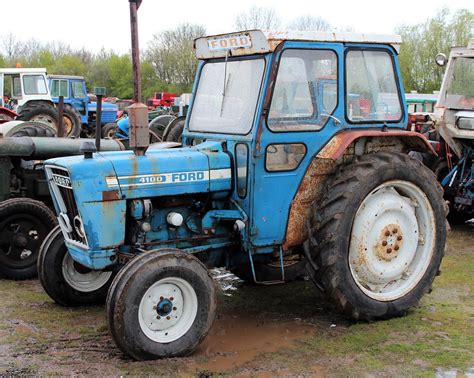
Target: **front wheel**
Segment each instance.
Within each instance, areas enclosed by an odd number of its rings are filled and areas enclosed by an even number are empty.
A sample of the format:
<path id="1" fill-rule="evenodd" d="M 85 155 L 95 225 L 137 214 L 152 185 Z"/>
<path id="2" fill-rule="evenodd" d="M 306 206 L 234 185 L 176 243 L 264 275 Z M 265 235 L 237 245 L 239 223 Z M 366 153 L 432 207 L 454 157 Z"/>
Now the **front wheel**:
<path id="1" fill-rule="evenodd" d="M 113 271 L 100 271 L 92 270 L 79 264 L 72 259 L 65 245 L 64 238 L 59 226 L 56 226 L 45 239 L 40 249 L 38 260 L 38 274 L 40 282 L 47 293 L 56 303 L 65 306 L 91 305 L 104 303 L 108 290 L 114 277 Z"/>
<path id="2" fill-rule="evenodd" d="M 146 360 L 169 357 L 185 356 L 191 353 L 206 336 L 213 322 L 216 307 L 215 288 L 212 278 L 204 265 L 195 257 L 177 250 L 168 249 L 147 252 L 135 258 L 122 269 L 115 279 L 109 291 L 107 299 L 107 313 L 109 328 L 116 345 L 126 354 L 137 360 Z"/>
<path id="3" fill-rule="evenodd" d="M 361 157 L 357 162 L 343 167 L 329 182 L 323 198 L 310 221 L 310 238 L 308 242 L 311 254 L 319 269 L 314 278 L 324 290 L 330 302 L 346 315 L 355 319 L 367 319 L 388 318 L 402 315 L 410 308 L 416 305 L 423 295 L 430 291 L 433 280 L 438 271 L 444 251 L 446 236 L 445 208 L 441 188 L 432 172 L 420 162 L 402 154 L 378 153 Z"/>

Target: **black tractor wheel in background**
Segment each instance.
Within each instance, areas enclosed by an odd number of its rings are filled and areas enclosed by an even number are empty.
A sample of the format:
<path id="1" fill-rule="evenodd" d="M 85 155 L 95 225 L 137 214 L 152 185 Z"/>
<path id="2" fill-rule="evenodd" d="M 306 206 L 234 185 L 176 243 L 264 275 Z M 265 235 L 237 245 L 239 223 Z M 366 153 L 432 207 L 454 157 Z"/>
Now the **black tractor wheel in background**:
<path id="1" fill-rule="evenodd" d="M 207 335 L 215 317 L 216 301 L 216 292 L 214 283 L 206 267 L 195 257 L 178 250 L 167 249 L 146 252 L 136 257 L 121 269 L 110 288 L 107 299 L 107 315 L 109 327 L 112 337 L 121 351 L 137 360 L 145 360 L 183 356 L 190 354 Z"/>
<path id="2" fill-rule="evenodd" d="M 28 121 L 21 124 L 16 127 L 12 131 L 7 134 L 7 136 L 12 137 L 56 137 L 57 133 L 56 129 L 55 129 L 49 125 L 39 122 Z"/>
<path id="3" fill-rule="evenodd" d="M 102 138 L 107 139 L 114 139 L 117 131 L 118 127 L 117 123 L 113 122 L 109 123 L 108 123 L 103 126 L 102 127 Z"/>
<path id="4" fill-rule="evenodd" d="M 36 265 L 40 246 L 47 235 L 57 224 L 56 218 L 52 211 L 41 202 L 28 198 L 14 198 L 0 203 L 0 274 L 13 279 L 26 279 L 34 277 L 37 273 L 37 269 Z"/>
<path id="5" fill-rule="evenodd" d="M 23 107 L 16 120 L 29 121 L 36 121 L 45 123 L 51 126 L 57 130 L 58 128 L 58 113 L 52 104 L 45 102 L 30 102 Z"/>
<path id="6" fill-rule="evenodd" d="M 65 135 L 71 137 L 79 137 L 82 128 L 81 119 L 80 113 L 72 106 L 68 104 L 65 104 L 63 110 L 63 120 L 65 127 Z"/>
<path id="7" fill-rule="evenodd" d="M 75 262 L 69 254 L 65 244 L 63 235 L 59 226 L 57 226 L 48 234 L 40 248 L 38 259 L 38 274 L 40 282 L 47 293 L 56 303 L 65 306 L 95 305 L 104 303 L 107 293 L 114 277 L 114 271 L 95 271 L 87 268 Z"/>
<path id="8" fill-rule="evenodd" d="M 442 260 L 446 238 L 446 213 L 441 188 L 433 173 L 420 162 L 405 155 L 396 153 L 379 153 L 361 156 L 356 162 L 342 167 L 328 182 L 324 192 L 324 197 L 315 208 L 310 219 L 309 239 L 306 246 L 318 269 L 313 278 L 324 291 L 329 301 L 347 316 L 353 319 L 375 319 L 395 317 L 405 314 L 408 309 L 416 305 L 424 294 L 429 292 Z"/>
<path id="9" fill-rule="evenodd" d="M 170 124 L 167 128 L 165 136 L 165 141 L 170 142 L 176 142 L 181 143 L 185 123 L 185 119 L 184 117 L 180 117 L 171 122 Z"/>

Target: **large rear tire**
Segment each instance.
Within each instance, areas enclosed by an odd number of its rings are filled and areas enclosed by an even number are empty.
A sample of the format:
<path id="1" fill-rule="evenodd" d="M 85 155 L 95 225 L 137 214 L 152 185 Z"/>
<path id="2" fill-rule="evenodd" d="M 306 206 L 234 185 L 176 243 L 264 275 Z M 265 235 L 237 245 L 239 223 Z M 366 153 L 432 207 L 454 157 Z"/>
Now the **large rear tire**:
<path id="1" fill-rule="evenodd" d="M 443 257 L 446 238 L 445 204 L 442 197 L 442 190 L 433 173 L 420 162 L 402 154 L 390 153 L 379 153 L 363 156 L 354 163 L 342 167 L 328 182 L 323 199 L 315 209 L 310 220 L 309 239 L 306 246 L 319 269 L 314 277 L 319 286 L 323 289 L 329 301 L 348 317 L 355 319 L 369 319 L 389 318 L 405 314 L 408 309 L 416 305 L 424 294 L 429 292 Z"/>
<path id="2" fill-rule="evenodd" d="M 81 306 L 103 304 L 107 295 L 107 291 L 111 284 L 114 277 L 114 271 L 95 271 L 87 268 L 75 262 L 69 254 L 65 244 L 63 235 L 59 226 L 56 226 L 45 239 L 40 249 L 38 260 L 38 275 L 42 286 L 49 296 L 57 303 L 64 306 Z"/>
<path id="3" fill-rule="evenodd" d="M 47 124 L 58 130 L 58 113 L 52 104 L 45 102 L 30 102 L 23 107 L 16 120 L 29 121 L 33 121 L 42 122 Z"/>
<path id="4" fill-rule="evenodd" d="M 182 141 L 182 136 L 184 128 L 185 123 L 185 119 L 184 117 L 180 117 L 171 122 L 169 126 L 167 128 L 165 135 L 165 141 L 170 142 L 176 142 L 181 143 Z"/>
<path id="5" fill-rule="evenodd" d="M 37 269 L 36 265 L 41 244 L 50 231 L 56 226 L 57 222 L 54 213 L 45 205 L 41 202 L 28 198 L 15 198 L 6 200 L 0 204 L 0 273 L 8 278 L 20 280 L 34 277 L 37 273 Z"/>
<path id="6" fill-rule="evenodd" d="M 63 110 L 63 121 L 65 125 L 65 135 L 71 137 L 79 137 L 82 128 L 81 119 L 80 113 L 72 106 L 68 104 L 65 104 Z"/>
<path id="7" fill-rule="evenodd" d="M 107 299 L 107 315 L 109 327 L 112 337 L 121 351 L 137 360 L 146 360 L 169 357 L 185 356 L 191 353 L 206 336 L 214 320 L 216 303 L 214 282 L 205 266 L 195 257 L 178 250 L 168 249 L 147 252 L 135 258 L 120 271 L 110 288 Z"/>

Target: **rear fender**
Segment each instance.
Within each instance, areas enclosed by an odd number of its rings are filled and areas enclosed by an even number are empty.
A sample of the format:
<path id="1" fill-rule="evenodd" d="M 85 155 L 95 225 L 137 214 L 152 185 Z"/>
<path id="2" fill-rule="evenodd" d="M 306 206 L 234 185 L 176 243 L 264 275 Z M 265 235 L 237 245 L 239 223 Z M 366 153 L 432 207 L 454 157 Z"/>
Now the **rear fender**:
<path id="1" fill-rule="evenodd" d="M 330 140 L 311 161 L 306 172 L 292 201 L 289 214 L 285 239 L 283 246 L 285 250 L 289 248 L 303 244 L 307 237 L 306 223 L 315 204 L 323 195 L 326 181 L 335 171 L 339 164 L 350 162 L 355 156 L 383 151 L 407 153 L 413 151 L 436 154 L 433 148 L 425 137 L 419 133 L 400 130 L 395 131 L 355 130 L 339 133 Z"/>

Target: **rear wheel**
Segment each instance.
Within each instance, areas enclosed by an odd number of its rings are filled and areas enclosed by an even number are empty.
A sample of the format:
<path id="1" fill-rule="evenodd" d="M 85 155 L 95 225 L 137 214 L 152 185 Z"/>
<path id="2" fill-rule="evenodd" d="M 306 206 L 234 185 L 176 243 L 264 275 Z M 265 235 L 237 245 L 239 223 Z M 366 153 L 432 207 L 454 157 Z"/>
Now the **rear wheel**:
<path id="1" fill-rule="evenodd" d="M 58 127 L 58 115 L 57 110 L 52 106 L 54 105 L 44 102 L 35 102 L 31 103 L 27 103 L 23 108 L 16 119 L 24 121 L 33 121 L 42 122 L 54 127 L 57 131 Z"/>
<path id="2" fill-rule="evenodd" d="M 49 232 L 57 223 L 56 218 L 50 209 L 41 202 L 27 198 L 16 198 L 4 201 L 0 205 L 0 273 L 9 278 L 16 279 L 25 279 L 33 277 L 37 274 L 36 264 L 39 250 L 41 244 Z"/>
<path id="3" fill-rule="evenodd" d="M 113 122 L 112 123 L 108 123 L 103 126 L 102 129 L 102 138 L 109 139 L 114 139 L 116 135 L 117 127 L 118 129 L 117 123 Z"/>
<path id="4" fill-rule="evenodd" d="M 167 132 L 165 137 L 165 141 L 173 142 L 177 142 L 181 143 L 182 139 L 182 135 L 184 128 L 185 123 L 185 119 L 183 116 L 182 118 L 178 118 L 171 123 L 168 127 Z"/>
<path id="5" fill-rule="evenodd" d="M 80 114 L 72 105 L 65 104 L 63 110 L 63 121 L 65 125 L 65 135 L 75 137 L 79 137 L 81 130 L 81 119 Z"/>
<path id="6" fill-rule="evenodd" d="M 402 315 L 410 308 L 416 305 L 422 296 L 430 291 L 433 280 L 438 271 L 444 251 L 446 236 L 445 208 L 441 188 L 431 171 L 418 161 L 401 154 L 378 153 L 363 156 L 355 163 L 343 167 L 328 183 L 323 200 L 315 210 L 310 224 L 308 248 L 319 269 L 314 278 L 332 303 L 347 316 L 356 319 L 368 319 L 387 318 Z"/>
<path id="7" fill-rule="evenodd" d="M 110 331 L 116 344 L 123 352 L 137 360 L 145 360 L 188 355 L 197 347 L 207 334 L 213 322 L 216 307 L 215 288 L 213 281 L 204 265 L 195 257 L 177 250 L 168 249 L 147 252 L 135 258 L 122 269 L 113 282 L 107 298 L 107 314 Z"/>
<path id="8" fill-rule="evenodd" d="M 48 294 L 55 302 L 64 306 L 72 306 L 102 304 L 105 300 L 108 289 L 112 281 L 114 276 L 112 271 L 102 271 L 92 270 L 74 261 L 69 254 L 65 244 L 63 235 L 59 226 L 56 226 L 45 239 L 40 249 L 38 261 L 38 276 L 43 287 Z"/>

